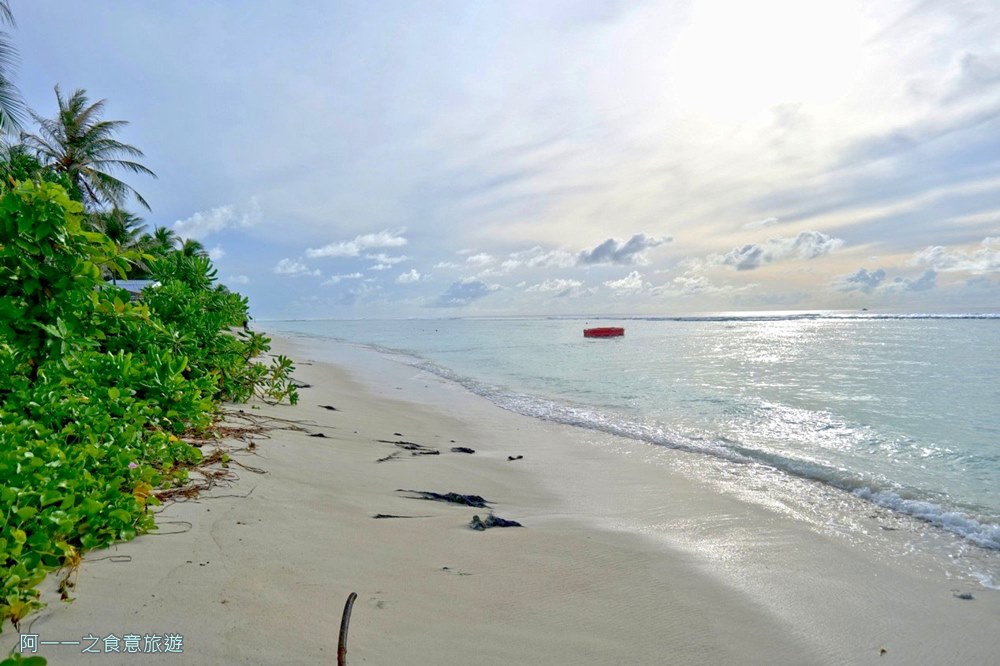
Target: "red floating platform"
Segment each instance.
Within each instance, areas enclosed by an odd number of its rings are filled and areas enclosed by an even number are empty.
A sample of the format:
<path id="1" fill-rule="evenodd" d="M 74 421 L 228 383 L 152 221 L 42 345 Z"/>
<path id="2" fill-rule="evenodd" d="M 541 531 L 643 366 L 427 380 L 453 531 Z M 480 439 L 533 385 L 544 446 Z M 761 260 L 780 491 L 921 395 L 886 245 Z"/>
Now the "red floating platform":
<path id="1" fill-rule="evenodd" d="M 595 337 L 599 338 L 624 336 L 624 328 L 616 327 L 600 327 L 598 328 L 594 328 L 584 329 L 584 337 Z"/>

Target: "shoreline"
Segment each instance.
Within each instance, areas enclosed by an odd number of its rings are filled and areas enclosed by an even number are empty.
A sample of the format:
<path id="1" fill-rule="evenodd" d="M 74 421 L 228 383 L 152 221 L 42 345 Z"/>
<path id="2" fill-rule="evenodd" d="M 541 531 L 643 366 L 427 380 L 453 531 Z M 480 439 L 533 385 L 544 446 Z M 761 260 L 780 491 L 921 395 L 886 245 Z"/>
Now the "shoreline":
<path id="1" fill-rule="evenodd" d="M 1000 651 L 1000 595 L 984 589 L 970 602 L 954 598 L 950 583 L 872 559 L 866 551 L 818 534 L 786 515 L 715 493 L 670 468 L 684 454 L 512 414 L 462 390 L 405 368 L 330 365 L 331 347 L 275 336 L 274 352 L 292 356 L 303 388 L 299 407 L 262 407 L 258 413 L 309 422 L 323 438 L 292 431 L 272 431 L 247 463 L 267 470 L 264 476 L 248 474 L 221 495 L 246 495 L 173 504 L 160 516 L 161 531 L 89 556 L 81 567 L 74 604 L 53 603 L 21 626 L 45 640 L 76 640 L 90 632 L 182 633 L 186 655 L 143 655 L 155 663 L 310 663 L 333 660 L 341 609 L 349 591 L 358 592 L 348 644 L 348 662 L 453 664 L 550 663 L 867 663 L 884 656 L 900 663 L 986 662 Z M 493 529 L 481 534 L 468 528 L 470 517 L 487 511 L 407 498 L 398 488 L 483 495 L 492 502 L 497 516 L 522 522 L 526 529 Z M 374 462 L 398 449 L 377 439 L 413 441 L 442 453 Z M 46 653 L 52 664 L 87 660 L 60 647 Z M 0 648 L 16 647 L 16 633 L 10 627 L 0 637 Z M 428 517 L 373 520 L 375 513 Z M 473 455 L 450 452 L 453 445 L 474 448 Z M 130 563 L 100 558 L 129 555 Z M 188 521 L 190 530 L 166 536 Z"/>

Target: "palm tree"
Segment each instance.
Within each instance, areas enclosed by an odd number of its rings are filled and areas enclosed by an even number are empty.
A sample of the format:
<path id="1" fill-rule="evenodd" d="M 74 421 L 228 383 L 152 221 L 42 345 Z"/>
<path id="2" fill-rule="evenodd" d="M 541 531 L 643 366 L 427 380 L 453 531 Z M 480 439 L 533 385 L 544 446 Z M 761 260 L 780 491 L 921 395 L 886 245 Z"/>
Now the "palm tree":
<path id="1" fill-rule="evenodd" d="M 166 227 L 156 227 L 149 243 L 151 251 L 157 254 L 165 254 L 171 250 L 175 250 L 180 243 L 180 239 L 174 231 Z"/>
<path id="2" fill-rule="evenodd" d="M 55 119 L 43 118 L 31 111 L 31 116 L 39 125 L 39 135 L 26 135 L 25 140 L 36 152 L 40 159 L 56 170 L 67 174 L 87 203 L 97 206 L 108 205 L 121 206 L 131 194 L 148 211 L 150 206 L 141 195 L 125 182 L 109 174 L 108 169 L 120 169 L 156 177 L 155 173 L 140 163 L 124 158 L 137 158 L 145 156 L 141 150 L 114 138 L 115 133 L 129 122 L 118 120 L 100 120 L 106 99 L 89 104 L 85 89 L 78 89 L 66 100 L 57 85 L 55 91 L 59 110 Z"/>
<path id="3" fill-rule="evenodd" d="M 128 211 L 118 208 L 94 212 L 88 216 L 87 221 L 90 227 L 108 237 L 115 244 L 119 256 L 128 262 L 127 274 L 129 278 L 143 278 L 149 273 L 150 267 L 147 261 L 152 237 L 144 231 L 146 227 L 142 218 Z M 106 277 L 113 277 L 112 271 L 106 266 L 101 268 Z"/>
<path id="4" fill-rule="evenodd" d="M 0 31 L 0 134 L 13 134 L 20 130 L 24 117 L 25 107 L 18 90 L 9 77 L 9 72 L 16 65 L 17 51 L 10 42 L 8 33 Z M 13 14 L 9 6 L 9 0 L 0 0 L 0 24 L 15 26 Z"/>
<path id="5" fill-rule="evenodd" d="M 61 178 L 62 177 L 47 169 L 39 162 L 25 145 L 20 143 L 0 144 L 0 187 L 7 185 L 12 181 L 39 180 L 45 180 L 54 176 Z"/>
<path id="6" fill-rule="evenodd" d="M 90 217 L 91 225 L 104 234 L 117 245 L 123 249 L 136 249 L 145 250 L 143 241 L 145 225 L 142 218 L 132 213 L 119 208 L 92 213 Z"/>
<path id="7" fill-rule="evenodd" d="M 180 250 L 183 255 L 189 257 L 208 257 L 208 252 L 203 245 L 203 244 L 196 240 L 188 238 L 184 240 Z"/>

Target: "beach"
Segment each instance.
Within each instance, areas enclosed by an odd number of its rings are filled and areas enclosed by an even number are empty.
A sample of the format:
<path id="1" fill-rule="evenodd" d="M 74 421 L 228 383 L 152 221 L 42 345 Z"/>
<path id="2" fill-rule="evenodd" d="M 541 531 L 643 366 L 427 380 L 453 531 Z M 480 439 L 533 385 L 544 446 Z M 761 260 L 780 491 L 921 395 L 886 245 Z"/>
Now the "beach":
<path id="1" fill-rule="evenodd" d="M 158 517 L 159 532 L 84 557 L 71 604 L 59 603 L 53 575 L 44 586 L 47 608 L 23 622 L 20 633 L 37 635 L 39 641 L 79 641 L 86 636 L 182 635 L 183 653 L 81 655 L 86 644 L 39 647 L 51 664 L 100 663 L 296 664 L 335 663 L 341 612 L 349 593 L 357 592 L 348 639 L 348 664 L 735 664 L 992 663 L 1000 652 L 1000 593 L 945 578 L 936 570 L 901 560 L 903 531 L 880 530 L 877 514 L 871 515 L 873 537 L 887 542 L 880 549 L 819 533 L 777 505 L 767 507 L 717 492 L 678 471 L 687 453 L 513 414 L 438 378 L 376 357 L 346 366 L 329 343 L 277 338 L 273 351 L 293 357 L 302 402 L 297 406 L 234 406 L 252 413 L 293 421 L 298 429 L 275 430 L 232 459 L 265 471 L 262 475 L 235 467 L 241 479 L 192 500 L 166 505 Z M 453 492 L 486 498 L 488 509 L 429 501 L 405 491 Z M 490 513 L 524 524 L 524 528 L 469 529 L 470 519 Z M 0 642 L 5 652 L 17 646 L 17 632 L 7 626 Z M 411 442 L 440 452 L 418 455 L 394 442 Z M 470 447 L 475 453 L 452 452 L 453 447 Z"/>
<path id="2" fill-rule="evenodd" d="M 997 0 L 743 3 L 722 0 L 563 2 L 62 2 L 0 2 L 0 666 L 100 664 L 334 664 L 373 665 L 1000 665 L 1000 60 Z"/>

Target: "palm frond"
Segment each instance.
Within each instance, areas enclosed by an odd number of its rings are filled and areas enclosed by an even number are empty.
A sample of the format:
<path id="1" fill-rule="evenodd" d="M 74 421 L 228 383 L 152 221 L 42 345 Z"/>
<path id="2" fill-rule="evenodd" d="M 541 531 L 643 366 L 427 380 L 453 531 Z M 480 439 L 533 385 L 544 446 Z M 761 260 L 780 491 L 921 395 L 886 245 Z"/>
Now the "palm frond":
<path id="1" fill-rule="evenodd" d="M 0 74 L 0 133 L 9 134 L 14 134 L 20 131 L 25 118 L 25 106 L 19 91 L 7 78 Z"/>
<path id="2" fill-rule="evenodd" d="M 12 68 L 16 67 L 19 63 L 19 58 L 17 50 L 13 45 L 9 34 L 0 30 L 0 66 Z"/>
<path id="3" fill-rule="evenodd" d="M 157 175 L 145 166 L 138 163 L 121 160 L 102 160 L 93 162 L 95 166 L 110 166 L 119 168 L 130 171 L 133 173 L 149 175 L 157 179 Z"/>
<path id="4" fill-rule="evenodd" d="M 0 21 L 14 27 L 16 24 L 13 13 L 10 8 L 8 0 L 0 0 Z"/>
<path id="5" fill-rule="evenodd" d="M 16 69 L 19 60 L 17 51 L 6 32 L 0 31 L 0 133 L 7 134 L 15 134 L 20 131 L 25 119 L 26 108 L 17 87 L 10 78 L 10 72 Z M 7 0 L 0 0 L 0 23 L 5 23 L 13 26 L 15 21 Z"/>
<path id="6" fill-rule="evenodd" d="M 117 206 L 124 204 L 129 195 L 134 196 L 139 204 L 148 210 L 152 209 L 141 195 L 123 181 L 102 171 L 94 170 L 88 170 L 89 179 L 95 186 L 100 198 L 100 203 L 105 203 Z"/>

